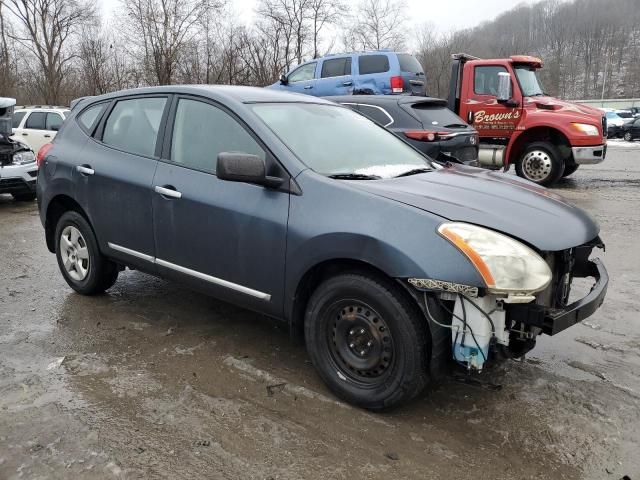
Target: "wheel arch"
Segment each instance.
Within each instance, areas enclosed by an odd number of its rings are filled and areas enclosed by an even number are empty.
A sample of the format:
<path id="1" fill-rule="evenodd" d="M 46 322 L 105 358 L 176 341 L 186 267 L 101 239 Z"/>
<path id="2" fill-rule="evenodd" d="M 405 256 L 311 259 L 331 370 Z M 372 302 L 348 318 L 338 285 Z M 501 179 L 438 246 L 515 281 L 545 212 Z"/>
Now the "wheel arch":
<path id="1" fill-rule="evenodd" d="M 553 144 L 558 149 L 562 156 L 562 160 L 566 162 L 572 160 L 572 155 L 571 144 L 567 136 L 560 130 L 556 128 L 548 126 L 537 126 L 525 130 L 519 135 L 515 139 L 509 149 L 508 157 L 510 164 L 515 164 L 522 154 L 528 144 L 539 141 L 545 141 Z"/>
<path id="2" fill-rule="evenodd" d="M 48 250 L 52 253 L 55 253 L 55 231 L 58 221 L 63 214 L 69 211 L 74 211 L 83 216 L 92 228 L 91 223 L 86 213 L 77 201 L 65 194 L 60 194 L 51 199 L 47 206 L 45 218 L 45 237 Z"/>
<path id="3" fill-rule="evenodd" d="M 318 286 L 329 277 L 345 273 L 354 273 L 361 274 L 384 280 L 397 286 L 396 291 L 407 298 L 426 319 L 424 307 L 420 302 L 416 293 L 412 292 L 410 287 L 407 283 L 393 277 L 377 266 L 362 260 L 346 258 L 333 258 L 319 262 L 307 269 L 297 284 L 293 298 L 287 315 L 292 337 L 298 340 L 302 340 L 304 336 L 304 319 L 306 307 L 311 296 Z"/>

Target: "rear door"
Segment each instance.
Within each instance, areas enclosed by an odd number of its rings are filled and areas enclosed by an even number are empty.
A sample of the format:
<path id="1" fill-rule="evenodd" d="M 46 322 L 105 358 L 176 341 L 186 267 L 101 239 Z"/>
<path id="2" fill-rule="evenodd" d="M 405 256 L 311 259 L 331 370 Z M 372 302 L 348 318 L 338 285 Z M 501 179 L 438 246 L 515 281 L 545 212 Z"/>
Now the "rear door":
<path id="1" fill-rule="evenodd" d="M 23 128 L 16 129 L 15 135 L 22 139 L 24 141 L 36 152 L 40 149 L 41 146 L 50 141 L 50 138 L 46 138 L 45 135 L 51 135 L 46 129 L 46 124 L 47 112 L 39 111 L 30 111 L 27 115 L 22 127 Z"/>
<path id="2" fill-rule="evenodd" d="M 197 97 L 180 96 L 174 104 L 164 144 L 163 161 L 159 163 L 154 181 L 153 210 L 153 222 L 158 270 L 166 276 L 176 278 L 211 292 L 218 297 L 278 316 L 282 314 L 287 223 L 290 193 L 252 184 L 219 180 L 216 175 L 217 155 L 222 152 L 239 152 L 257 155 L 266 160 L 268 174 L 280 175 L 277 163 L 249 129 L 231 112 L 217 103 Z"/>
<path id="3" fill-rule="evenodd" d="M 153 269 L 153 258 L 155 254 L 152 220 L 152 183 L 161 149 L 158 131 L 162 131 L 165 120 L 169 95 L 149 95 L 120 98 L 110 104 L 109 109 L 98 127 L 95 140 L 90 140 L 82 151 L 81 165 L 76 168 L 77 182 L 85 183 L 88 201 L 88 214 L 102 248 L 109 251 L 112 256 L 121 258 L 129 264 L 136 264 L 145 269 Z M 93 114 L 99 114 L 99 110 L 88 115 L 87 123 L 91 122 Z"/>
<path id="4" fill-rule="evenodd" d="M 391 68 L 388 55 L 384 54 L 359 54 L 357 57 L 357 75 L 355 79 L 354 91 L 358 93 L 371 94 L 391 94 Z"/>
<path id="5" fill-rule="evenodd" d="M 413 95 L 426 96 L 426 81 L 423 68 L 416 58 L 410 54 L 403 53 L 397 54 L 397 58 L 401 75 L 403 79 L 403 90 Z"/>
<path id="6" fill-rule="evenodd" d="M 342 56 L 340 57 L 332 57 L 326 58 L 320 62 L 320 78 L 316 81 L 314 95 L 319 96 L 324 96 L 347 95 L 352 93 L 353 89 L 352 64 L 352 56 Z"/>

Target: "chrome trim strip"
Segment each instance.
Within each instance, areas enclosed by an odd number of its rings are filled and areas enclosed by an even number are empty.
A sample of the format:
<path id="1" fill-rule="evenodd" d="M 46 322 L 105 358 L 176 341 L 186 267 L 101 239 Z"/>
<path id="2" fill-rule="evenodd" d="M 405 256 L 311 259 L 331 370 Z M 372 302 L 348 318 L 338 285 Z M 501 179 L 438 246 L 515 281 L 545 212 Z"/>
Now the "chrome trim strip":
<path id="1" fill-rule="evenodd" d="M 109 242 L 108 243 L 108 247 L 112 249 L 132 256 L 154 263 L 155 259 L 154 257 L 134 250 Z"/>
<path id="2" fill-rule="evenodd" d="M 259 291 L 212 276 L 157 258 L 110 242 L 108 242 L 109 248 L 150 262 L 179 272 L 188 275 L 207 281 L 211 283 L 237 291 L 254 297 L 263 300 L 270 301 L 272 295 Z"/>
<path id="3" fill-rule="evenodd" d="M 380 111 L 391 121 L 382 126 L 387 127 L 388 127 L 394 123 L 394 120 L 392 116 L 383 108 L 379 106 L 363 103 L 347 102 L 343 102 L 342 105 L 347 105 L 364 106 L 369 107 L 380 110 Z M 367 115 L 361 112 L 356 112 L 361 114 L 365 117 Z"/>
<path id="4" fill-rule="evenodd" d="M 156 258 L 155 263 L 161 266 L 201 279 L 217 285 L 232 289 L 251 296 L 267 301 L 271 300 L 271 295 L 221 279 L 197 271 L 160 259 Z"/>

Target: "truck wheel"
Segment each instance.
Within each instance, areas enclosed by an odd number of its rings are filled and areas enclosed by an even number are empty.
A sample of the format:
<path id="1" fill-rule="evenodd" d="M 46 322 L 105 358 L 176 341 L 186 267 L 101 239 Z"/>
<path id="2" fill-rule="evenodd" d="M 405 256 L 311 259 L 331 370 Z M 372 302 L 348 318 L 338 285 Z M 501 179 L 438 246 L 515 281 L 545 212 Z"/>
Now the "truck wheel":
<path id="1" fill-rule="evenodd" d="M 632 135 L 631 132 L 625 132 L 624 136 L 624 140 L 629 142 L 633 141 Z"/>
<path id="2" fill-rule="evenodd" d="M 100 253 L 95 236 L 90 226 L 83 216 L 74 211 L 68 211 L 61 216 L 56 227 L 55 240 L 55 250 L 58 263 L 61 272 L 68 285 L 77 292 L 84 295 L 91 295 L 101 293 L 112 286 L 117 279 L 118 271 L 116 264 L 108 260 Z"/>
<path id="3" fill-rule="evenodd" d="M 13 198 L 17 201 L 24 202 L 33 201 L 36 197 L 36 193 L 34 192 L 31 192 L 27 193 L 14 193 L 12 194 Z"/>
<path id="4" fill-rule="evenodd" d="M 559 152 L 555 146 L 548 142 L 541 141 L 529 144 L 516 164 L 516 169 L 517 175 L 521 177 L 541 185 L 548 186 L 557 182 L 562 176 L 564 168 L 564 163 Z"/>
<path id="5" fill-rule="evenodd" d="M 572 174 L 578 169 L 579 165 L 577 164 L 566 164 L 562 175 L 564 177 L 566 177 Z"/>
<path id="6" fill-rule="evenodd" d="M 428 383 L 427 338 L 426 321 L 416 306 L 411 303 L 394 284 L 383 279 L 353 273 L 344 274 L 328 279 L 315 290 L 307 306 L 305 317 L 305 340 L 310 357 L 320 376 L 335 394 L 348 402 L 367 409 L 378 411 L 392 408 L 418 395 Z"/>

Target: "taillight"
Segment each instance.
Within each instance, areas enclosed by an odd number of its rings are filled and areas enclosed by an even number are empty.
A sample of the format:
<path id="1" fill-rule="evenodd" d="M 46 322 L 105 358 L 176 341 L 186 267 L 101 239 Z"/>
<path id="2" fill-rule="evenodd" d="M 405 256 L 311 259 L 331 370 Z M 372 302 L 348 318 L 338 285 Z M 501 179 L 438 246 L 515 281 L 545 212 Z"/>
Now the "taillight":
<path id="1" fill-rule="evenodd" d="M 36 156 L 36 160 L 38 168 L 40 168 L 44 162 L 44 160 L 49 150 L 52 148 L 53 144 L 51 143 L 47 143 L 42 146 L 38 151 Z"/>
<path id="2" fill-rule="evenodd" d="M 390 78 L 390 82 L 392 93 L 401 93 L 403 92 L 404 84 L 403 78 L 400 76 L 394 76 Z"/>
<path id="3" fill-rule="evenodd" d="M 441 133 L 435 131 L 423 130 L 409 130 L 404 132 L 404 135 L 408 138 L 419 141 L 423 141 L 428 142 L 438 140 Z M 445 135 L 448 132 L 444 132 Z"/>

